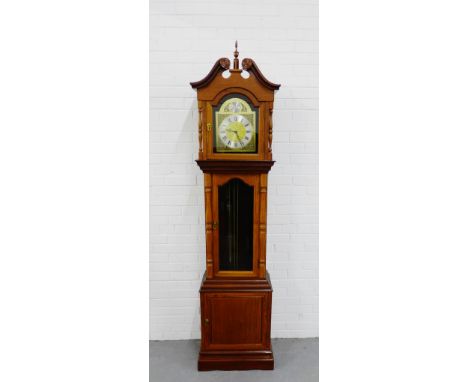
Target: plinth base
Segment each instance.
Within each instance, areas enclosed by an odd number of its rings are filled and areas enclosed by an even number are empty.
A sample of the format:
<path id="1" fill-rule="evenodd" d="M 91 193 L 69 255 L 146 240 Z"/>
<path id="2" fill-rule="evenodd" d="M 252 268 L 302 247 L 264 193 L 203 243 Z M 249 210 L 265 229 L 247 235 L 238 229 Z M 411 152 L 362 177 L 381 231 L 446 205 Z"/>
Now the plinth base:
<path id="1" fill-rule="evenodd" d="M 198 362 L 198 371 L 219 370 L 249 370 L 253 369 L 270 370 L 274 369 L 274 361 L 270 338 L 272 290 L 268 272 L 264 279 L 233 278 L 229 279 L 203 279 L 200 290 L 201 306 L 201 344 Z"/>
<path id="2" fill-rule="evenodd" d="M 227 371 L 232 370 L 274 370 L 274 360 L 272 352 L 247 352 L 226 354 L 218 353 L 199 353 L 198 367 L 198 371 L 223 370 Z"/>

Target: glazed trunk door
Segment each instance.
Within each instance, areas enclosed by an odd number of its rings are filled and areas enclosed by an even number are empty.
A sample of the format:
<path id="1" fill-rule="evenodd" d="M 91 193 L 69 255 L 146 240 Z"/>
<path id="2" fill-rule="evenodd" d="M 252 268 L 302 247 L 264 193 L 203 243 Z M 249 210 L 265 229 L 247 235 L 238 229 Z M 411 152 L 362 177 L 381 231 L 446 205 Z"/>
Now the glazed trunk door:
<path id="1" fill-rule="evenodd" d="M 213 248 L 212 248 L 215 277 L 253 277 L 258 276 L 258 242 L 259 194 L 258 189 L 259 177 L 255 175 L 213 175 Z"/>

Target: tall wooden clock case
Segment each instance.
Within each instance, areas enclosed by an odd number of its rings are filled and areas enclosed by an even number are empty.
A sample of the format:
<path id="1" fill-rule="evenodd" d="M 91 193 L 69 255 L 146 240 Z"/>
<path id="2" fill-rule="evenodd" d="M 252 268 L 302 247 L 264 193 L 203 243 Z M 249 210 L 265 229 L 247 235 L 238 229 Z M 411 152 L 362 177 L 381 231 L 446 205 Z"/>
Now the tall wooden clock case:
<path id="1" fill-rule="evenodd" d="M 199 158 L 196 162 L 204 174 L 206 246 L 206 271 L 200 288 L 201 310 L 201 344 L 197 368 L 202 371 L 217 370 L 273 369 L 274 363 L 270 337 L 271 321 L 272 287 L 266 267 L 267 177 L 272 165 L 272 119 L 274 92 L 281 86 L 267 80 L 252 59 L 244 58 L 240 69 L 236 42 L 232 69 L 228 58 L 219 58 L 205 78 L 190 85 L 197 90 L 199 118 L 198 124 Z"/>

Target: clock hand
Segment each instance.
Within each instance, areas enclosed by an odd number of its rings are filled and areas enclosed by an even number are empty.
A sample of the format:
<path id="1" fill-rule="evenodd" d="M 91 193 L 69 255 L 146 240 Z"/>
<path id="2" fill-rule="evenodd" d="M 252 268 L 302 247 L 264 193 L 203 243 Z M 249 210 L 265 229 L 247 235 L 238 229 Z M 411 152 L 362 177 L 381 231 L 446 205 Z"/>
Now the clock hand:
<path id="1" fill-rule="evenodd" d="M 233 130 L 229 128 L 227 128 L 226 131 L 228 132 L 235 133 L 239 141 L 240 141 L 240 140 L 237 130 Z"/>
<path id="2" fill-rule="evenodd" d="M 235 131 L 235 133 L 241 146 L 244 147 L 244 146 L 239 136 L 237 131 Z"/>
<path id="3" fill-rule="evenodd" d="M 239 138 L 237 130 L 233 130 L 229 128 L 226 128 L 227 133 L 228 132 L 235 133 L 237 136 Z"/>

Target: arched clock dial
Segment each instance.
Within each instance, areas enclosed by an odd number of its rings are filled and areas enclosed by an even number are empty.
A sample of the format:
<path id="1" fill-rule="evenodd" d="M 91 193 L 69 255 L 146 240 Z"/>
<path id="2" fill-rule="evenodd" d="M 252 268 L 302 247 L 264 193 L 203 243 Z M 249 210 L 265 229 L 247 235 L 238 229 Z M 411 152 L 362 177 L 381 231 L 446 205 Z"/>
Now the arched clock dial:
<path id="1" fill-rule="evenodd" d="M 248 101 L 239 95 L 231 95 L 217 108 L 214 109 L 215 132 L 214 146 L 215 152 L 222 153 L 253 153 L 257 152 L 257 111 L 254 107 L 250 105 Z"/>

